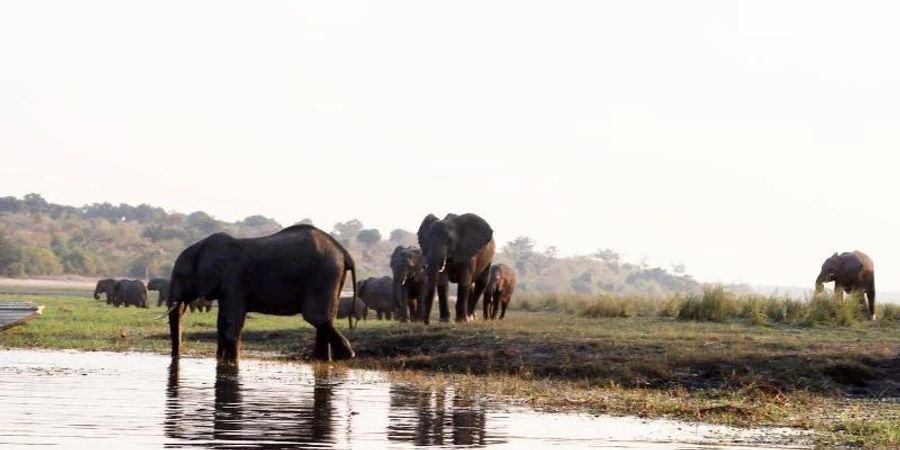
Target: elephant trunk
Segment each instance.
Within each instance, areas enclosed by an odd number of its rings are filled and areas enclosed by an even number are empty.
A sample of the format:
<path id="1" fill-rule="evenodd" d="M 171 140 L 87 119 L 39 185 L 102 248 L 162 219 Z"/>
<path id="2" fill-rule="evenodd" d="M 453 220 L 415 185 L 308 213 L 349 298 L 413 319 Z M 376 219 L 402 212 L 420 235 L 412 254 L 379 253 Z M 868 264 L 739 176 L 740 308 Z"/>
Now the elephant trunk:
<path id="1" fill-rule="evenodd" d="M 182 317 L 185 311 L 185 304 L 182 302 L 178 302 L 168 311 L 169 321 L 171 345 L 171 357 L 175 359 L 179 358 L 183 332 L 182 327 Z"/>
<path id="2" fill-rule="evenodd" d="M 825 275 L 824 270 L 822 273 L 821 271 L 815 282 L 815 290 L 816 294 L 822 293 L 824 290 Z"/>
<path id="3" fill-rule="evenodd" d="M 393 297 L 395 309 L 398 311 L 398 317 L 401 322 L 407 322 L 409 318 L 408 302 L 406 298 L 406 290 L 404 286 L 406 281 L 406 274 L 395 273 L 393 281 Z"/>
<path id="4" fill-rule="evenodd" d="M 427 325 L 430 323 L 430 315 L 434 300 L 438 276 L 436 268 L 429 267 L 427 274 L 426 292 L 424 298 L 423 305 L 420 305 L 420 314 L 424 324 Z"/>

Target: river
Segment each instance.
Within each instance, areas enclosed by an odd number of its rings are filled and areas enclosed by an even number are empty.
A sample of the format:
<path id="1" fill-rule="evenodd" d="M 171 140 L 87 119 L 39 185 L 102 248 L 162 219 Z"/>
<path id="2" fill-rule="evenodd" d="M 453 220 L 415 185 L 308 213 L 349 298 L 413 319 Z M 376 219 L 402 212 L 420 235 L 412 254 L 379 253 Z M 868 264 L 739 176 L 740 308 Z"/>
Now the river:
<path id="1" fill-rule="evenodd" d="M 219 367 L 213 358 L 183 358 L 174 366 L 168 357 L 156 354 L 59 351 L 1 350 L 0 355 L 0 448 L 59 446 L 66 448 L 172 448 L 195 447 L 222 448 L 400 448 L 416 446 L 523 448 L 647 448 L 651 449 L 740 448 L 785 448 L 805 440 L 797 431 L 782 429 L 743 429 L 675 421 L 541 412 L 493 402 L 469 400 L 456 394 L 453 388 L 426 389 L 391 381 L 383 373 L 295 363 L 243 359 L 239 368 Z"/>

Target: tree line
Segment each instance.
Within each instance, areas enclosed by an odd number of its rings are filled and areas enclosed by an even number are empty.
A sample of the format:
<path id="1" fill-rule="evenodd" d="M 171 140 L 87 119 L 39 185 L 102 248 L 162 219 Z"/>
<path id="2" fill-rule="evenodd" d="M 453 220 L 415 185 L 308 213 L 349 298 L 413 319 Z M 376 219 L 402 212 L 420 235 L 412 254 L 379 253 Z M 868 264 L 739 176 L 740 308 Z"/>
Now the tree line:
<path id="1" fill-rule="evenodd" d="M 98 203 L 76 207 L 49 203 L 40 194 L 29 194 L 20 199 L 12 196 L 0 197 L 0 275 L 10 277 L 49 276 L 67 274 L 103 277 L 133 277 L 137 278 L 168 277 L 177 255 L 187 246 L 213 233 L 226 232 L 237 237 L 252 237 L 270 234 L 281 229 L 282 225 L 270 218 L 255 214 L 234 222 L 221 221 L 201 211 L 184 214 L 145 204 L 138 205 Z M 494 261 L 506 263 L 518 271 L 520 292 L 545 293 L 555 292 L 594 293 L 636 293 L 656 295 L 700 291 L 700 284 L 686 273 L 684 267 L 676 264 L 670 268 L 652 267 L 645 262 L 637 264 L 622 261 L 620 255 L 610 249 L 602 249 L 590 255 L 559 256 L 553 246 L 540 249 L 530 237 L 523 236 L 499 245 Z M 390 275 L 389 256 L 397 245 L 418 245 L 415 233 L 399 227 L 384 236 L 378 229 L 366 228 L 358 218 L 334 224 L 330 232 L 355 257 L 360 277 Z M 313 224 L 312 220 L 307 218 L 297 222 Z"/>

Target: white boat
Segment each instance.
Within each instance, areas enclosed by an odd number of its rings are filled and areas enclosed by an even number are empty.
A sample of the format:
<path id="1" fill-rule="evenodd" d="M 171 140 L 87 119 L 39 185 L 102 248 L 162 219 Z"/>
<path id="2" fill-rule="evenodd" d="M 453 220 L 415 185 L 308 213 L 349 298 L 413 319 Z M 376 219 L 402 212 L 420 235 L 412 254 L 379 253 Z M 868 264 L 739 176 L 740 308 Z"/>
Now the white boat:
<path id="1" fill-rule="evenodd" d="M 0 301 L 0 331 L 5 330 L 14 326 L 22 324 L 36 317 L 41 314 L 44 307 L 31 302 L 15 301 Z"/>

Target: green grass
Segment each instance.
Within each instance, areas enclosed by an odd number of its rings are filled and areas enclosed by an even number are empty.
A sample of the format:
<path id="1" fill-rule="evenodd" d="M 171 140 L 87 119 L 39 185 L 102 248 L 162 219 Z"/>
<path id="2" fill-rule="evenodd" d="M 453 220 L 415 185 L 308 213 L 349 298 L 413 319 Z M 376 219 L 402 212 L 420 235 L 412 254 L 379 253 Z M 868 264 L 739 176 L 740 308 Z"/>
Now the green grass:
<path id="1" fill-rule="evenodd" d="M 852 323 L 840 325 L 840 304 L 790 301 L 757 297 L 749 299 L 713 292 L 696 297 L 663 299 L 599 297 L 522 298 L 505 321 L 424 325 L 371 320 L 360 322 L 358 329 L 348 330 L 345 320 L 336 323 L 352 342 L 358 356 L 349 366 L 388 370 L 396 378 L 420 383 L 453 382 L 465 391 L 547 409 L 574 409 L 649 417 L 672 417 L 738 425 L 780 425 L 817 429 L 821 442 L 871 446 L 895 445 L 900 417 L 900 404 L 877 399 L 900 396 L 900 321 L 886 319 L 872 322 L 855 318 Z M 153 320 L 163 309 L 114 308 L 88 298 L 35 296 L 27 299 L 46 305 L 44 316 L 0 334 L 0 347 L 168 351 L 167 322 Z M 244 351 L 252 356 L 309 359 L 314 338 L 313 329 L 300 318 L 250 314 L 244 333 Z M 185 317 L 185 355 L 213 355 L 215 348 L 215 310 L 211 313 L 188 313 Z"/>

